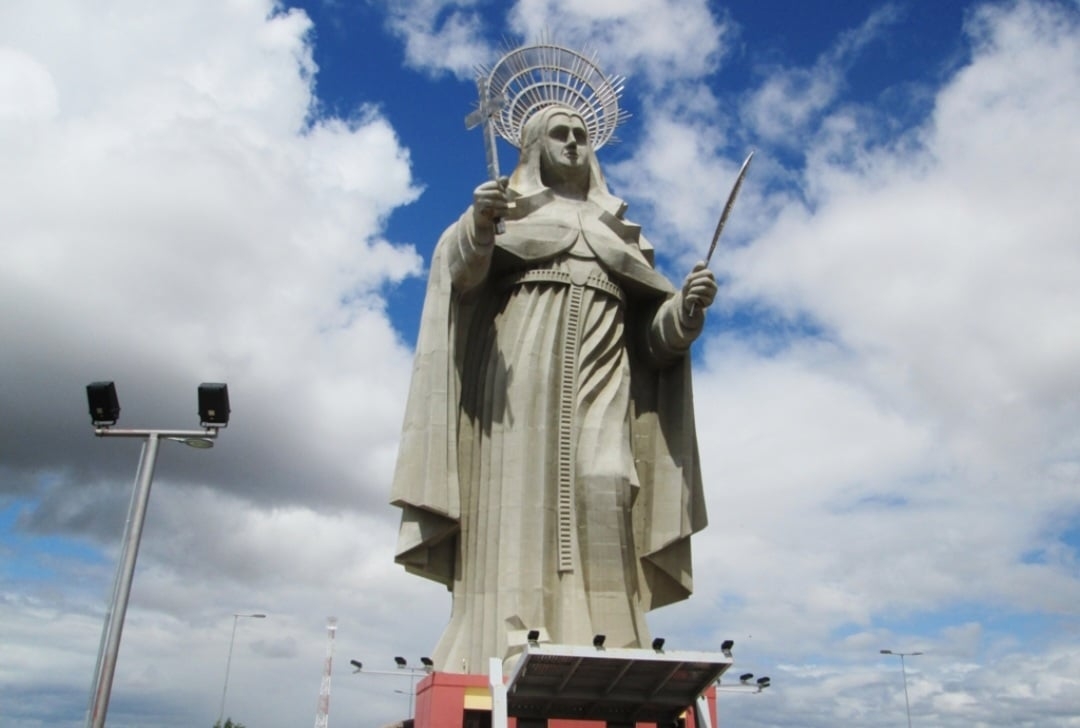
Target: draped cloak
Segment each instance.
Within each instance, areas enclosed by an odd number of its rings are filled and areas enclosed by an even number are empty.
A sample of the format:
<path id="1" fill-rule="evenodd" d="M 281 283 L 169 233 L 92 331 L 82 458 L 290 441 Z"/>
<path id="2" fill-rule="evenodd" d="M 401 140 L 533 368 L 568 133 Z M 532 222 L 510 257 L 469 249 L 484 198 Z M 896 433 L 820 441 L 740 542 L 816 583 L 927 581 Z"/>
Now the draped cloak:
<path id="1" fill-rule="evenodd" d="M 474 248 L 471 208 L 440 237 L 432 260 L 391 500 L 403 510 L 395 560 L 409 571 L 446 585 L 454 593 L 451 620 L 432 656 L 439 671 L 485 673 L 488 657 L 508 658 L 533 627 L 554 643 L 587 644 L 595 633 L 607 634 L 609 646 L 640 646 L 649 640 L 643 612 L 687 598 L 692 590 L 690 536 L 707 525 L 694 424 L 688 348 L 695 335 L 678 316 L 674 288 L 652 267 L 651 248 L 637 226 L 622 220 L 623 204 L 576 203 L 576 216 L 567 214 L 549 190 L 519 197 L 491 251 L 490 271 L 467 290 L 453 283 L 455 265 Z M 601 285 L 580 285 L 588 277 Z"/>

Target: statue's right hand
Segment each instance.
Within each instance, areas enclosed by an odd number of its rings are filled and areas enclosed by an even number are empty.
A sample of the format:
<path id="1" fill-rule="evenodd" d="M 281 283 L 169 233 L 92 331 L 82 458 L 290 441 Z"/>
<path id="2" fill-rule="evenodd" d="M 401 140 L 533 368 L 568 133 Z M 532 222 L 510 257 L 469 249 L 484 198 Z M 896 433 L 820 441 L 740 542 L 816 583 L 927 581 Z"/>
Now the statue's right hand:
<path id="1" fill-rule="evenodd" d="M 503 217 L 509 209 L 509 201 L 507 190 L 509 181 L 507 177 L 502 177 L 498 180 L 489 180 L 478 186 L 473 193 L 473 209 L 474 221 L 478 228 L 490 228 L 494 226 L 495 221 Z"/>

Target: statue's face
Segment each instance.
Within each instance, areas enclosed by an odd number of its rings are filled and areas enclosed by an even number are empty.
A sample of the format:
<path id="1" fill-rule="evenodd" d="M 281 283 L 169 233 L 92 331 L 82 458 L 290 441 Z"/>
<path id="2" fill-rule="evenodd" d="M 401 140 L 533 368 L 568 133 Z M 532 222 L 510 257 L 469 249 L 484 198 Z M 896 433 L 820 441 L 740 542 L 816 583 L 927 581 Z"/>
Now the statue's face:
<path id="1" fill-rule="evenodd" d="M 544 181 L 549 186 L 562 182 L 588 182 L 589 147 L 586 127 L 581 119 L 568 114 L 556 113 L 548 121 L 546 132 L 542 139 L 541 174 Z"/>

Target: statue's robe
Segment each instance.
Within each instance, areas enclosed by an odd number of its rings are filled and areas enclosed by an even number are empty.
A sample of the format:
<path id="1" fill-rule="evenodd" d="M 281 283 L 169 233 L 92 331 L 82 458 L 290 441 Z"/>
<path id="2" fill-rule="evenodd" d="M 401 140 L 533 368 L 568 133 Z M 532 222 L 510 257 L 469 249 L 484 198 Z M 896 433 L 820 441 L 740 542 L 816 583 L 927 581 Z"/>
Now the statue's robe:
<path id="1" fill-rule="evenodd" d="M 701 329 L 679 319 L 674 288 L 652 267 L 651 248 L 635 226 L 620 218 L 624 205 L 608 211 L 593 202 L 566 203 L 547 190 L 518 199 L 493 247 L 476 244 L 471 208 L 441 236 L 433 257 L 391 500 L 403 510 L 396 559 L 409 571 L 445 584 L 454 593 L 451 620 L 432 656 L 440 671 L 484 673 L 488 657 L 510 657 L 529 628 L 558 644 L 589 644 L 596 633 L 606 634 L 608 646 L 640 646 L 650 641 L 643 612 L 686 598 L 692 590 L 690 536 L 706 526 L 694 423 L 688 348 Z"/>

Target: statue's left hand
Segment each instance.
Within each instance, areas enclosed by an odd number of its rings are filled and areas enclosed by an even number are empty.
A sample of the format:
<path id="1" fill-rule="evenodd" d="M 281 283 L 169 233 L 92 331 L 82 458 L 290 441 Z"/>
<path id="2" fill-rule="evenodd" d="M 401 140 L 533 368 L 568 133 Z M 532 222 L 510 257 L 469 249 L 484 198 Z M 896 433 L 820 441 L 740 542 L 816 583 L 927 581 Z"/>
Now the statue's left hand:
<path id="1" fill-rule="evenodd" d="M 710 306 L 715 299 L 718 290 L 718 286 L 714 274 L 706 266 L 706 262 L 702 261 L 697 263 L 685 279 L 682 289 L 682 299 L 683 313 L 688 317 L 692 316 Z"/>

